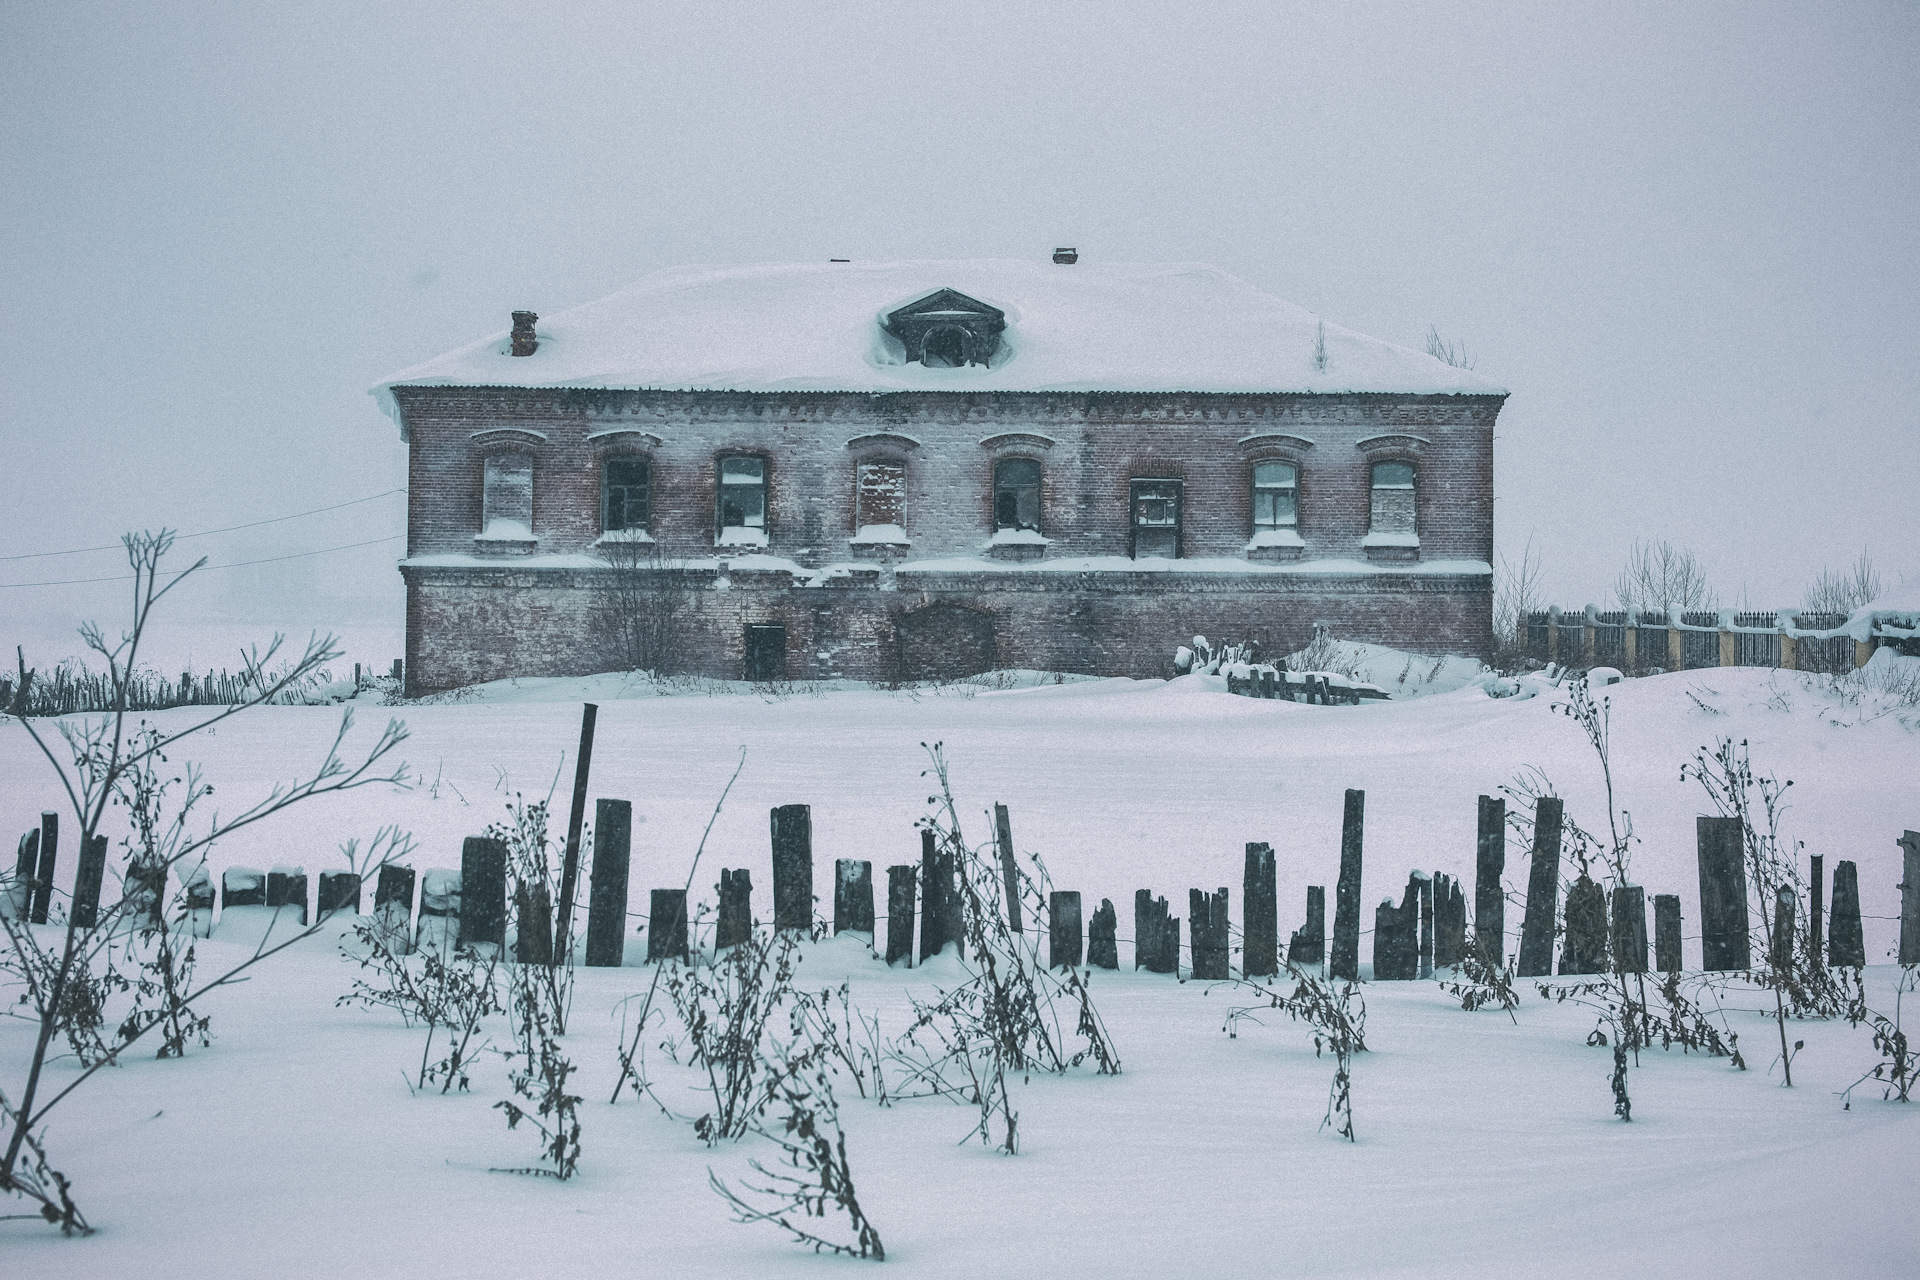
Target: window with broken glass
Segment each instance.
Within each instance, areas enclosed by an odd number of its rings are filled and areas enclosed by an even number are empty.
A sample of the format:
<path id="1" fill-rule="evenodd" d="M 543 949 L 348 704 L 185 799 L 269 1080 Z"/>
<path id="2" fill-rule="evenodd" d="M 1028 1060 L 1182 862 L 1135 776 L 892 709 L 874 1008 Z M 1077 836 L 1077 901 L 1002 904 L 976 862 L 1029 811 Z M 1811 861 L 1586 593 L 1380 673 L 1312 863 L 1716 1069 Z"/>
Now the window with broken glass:
<path id="1" fill-rule="evenodd" d="M 763 458 L 743 455 L 727 455 L 720 458 L 718 510 L 720 538 L 726 540 L 731 529 L 743 536 L 759 535 L 764 540 L 766 525 L 766 463 Z"/>
<path id="2" fill-rule="evenodd" d="M 1280 461 L 1259 462 L 1253 467 L 1252 487 L 1253 533 L 1258 534 L 1293 529 L 1297 524 L 1297 493 L 1298 469 L 1294 464 Z"/>
<path id="3" fill-rule="evenodd" d="M 1183 486 L 1180 481 L 1168 479 L 1136 479 L 1131 483 L 1132 529 L 1132 551 L 1135 558 L 1179 558 Z"/>
<path id="4" fill-rule="evenodd" d="M 1376 534 L 1414 534 L 1416 530 L 1415 518 L 1416 472 L 1413 463 L 1401 461 L 1387 461 L 1373 464 L 1372 472 L 1370 532 Z"/>
<path id="5" fill-rule="evenodd" d="M 996 530 L 1040 530 L 1042 464 L 1033 459 L 1005 459 L 996 464 L 994 488 L 994 513 Z"/>
<path id="6" fill-rule="evenodd" d="M 607 460 L 603 470 L 603 531 L 608 532 L 643 532 L 648 529 L 650 520 L 650 463 L 646 458 L 616 457 Z"/>

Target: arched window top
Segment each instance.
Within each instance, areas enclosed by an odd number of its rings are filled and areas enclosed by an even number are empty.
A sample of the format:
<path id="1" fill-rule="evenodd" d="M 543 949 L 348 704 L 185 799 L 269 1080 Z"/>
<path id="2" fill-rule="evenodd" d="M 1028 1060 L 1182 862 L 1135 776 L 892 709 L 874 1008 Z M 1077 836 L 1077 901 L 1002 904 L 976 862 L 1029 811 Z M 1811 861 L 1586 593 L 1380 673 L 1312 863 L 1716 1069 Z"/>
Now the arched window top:
<path id="1" fill-rule="evenodd" d="M 1254 482 L 1257 487 L 1283 487 L 1290 488 L 1297 486 L 1298 466 L 1291 462 L 1276 460 L 1259 461 L 1254 468 Z"/>
<path id="2" fill-rule="evenodd" d="M 1372 468 L 1372 487 L 1379 489 L 1412 489 L 1415 484 L 1415 466 L 1410 462 L 1396 460 L 1375 463 Z"/>

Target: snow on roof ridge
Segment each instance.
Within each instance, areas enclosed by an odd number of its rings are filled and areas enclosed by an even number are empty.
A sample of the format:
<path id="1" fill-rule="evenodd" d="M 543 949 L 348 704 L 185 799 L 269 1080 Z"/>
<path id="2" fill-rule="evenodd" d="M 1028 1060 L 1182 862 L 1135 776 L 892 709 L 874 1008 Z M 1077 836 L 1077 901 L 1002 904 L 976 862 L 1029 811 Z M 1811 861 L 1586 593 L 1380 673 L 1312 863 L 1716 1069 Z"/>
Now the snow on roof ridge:
<path id="1" fill-rule="evenodd" d="M 1207 263 L 1060 264 L 1006 259 L 923 260 L 865 263 L 771 263 L 668 267 L 604 297 L 541 317 L 535 354 L 513 358 L 506 329 L 394 374 L 371 389 L 384 411 L 398 420 L 395 386 L 485 386 L 770 392 L 963 391 L 1173 393 L 1369 393 L 1505 395 L 1504 387 L 1427 355 L 1335 325 Z M 887 313 L 948 287 L 1005 312 L 1007 327 L 991 367 L 932 369 L 905 361 L 903 347 L 882 328 Z M 1316 368 L 1315 349 L 1323 330 L 1327 360 Z"/>

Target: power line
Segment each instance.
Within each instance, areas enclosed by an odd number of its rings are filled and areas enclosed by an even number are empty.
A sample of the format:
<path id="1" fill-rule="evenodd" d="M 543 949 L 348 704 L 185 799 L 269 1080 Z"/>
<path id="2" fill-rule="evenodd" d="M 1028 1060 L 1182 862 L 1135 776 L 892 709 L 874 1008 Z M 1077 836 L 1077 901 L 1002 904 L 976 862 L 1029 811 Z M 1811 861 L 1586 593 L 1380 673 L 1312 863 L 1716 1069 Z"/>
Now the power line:
<path id="1" fill-rule="evenodd" d="M 382 538 L 288 555 L 217 565 L 203 566 L 207 569 L 224 569 L 306 558 L 338 551 L 380 544 L 402 539 L 405 534 L 396 534 Z M 74 580 L 0 584 L 0 589 L 19 587 L 36 587 L 60 585 L 71 585 L 132 580 L 132 574 L 119 576 Z"/>
<path id="2" fill-rule="evenodd" d="M 175 536 L 175 541 L 179 541 L 252 528 L 342 509 L 394 494 L 407 492 L 406 488 L 397 488 L 331 506 L 239 525 Z M 0 561 L 11 561 L 62 556 L 120 549 L 122 544 L 117 543 L 95 547 L 4 556 L 0 556 Z M 108 581 L 116 579 L 104 578 L 76 581 Z M 5 585 L 61 585 L 57 584 L 0 584 Z"/>

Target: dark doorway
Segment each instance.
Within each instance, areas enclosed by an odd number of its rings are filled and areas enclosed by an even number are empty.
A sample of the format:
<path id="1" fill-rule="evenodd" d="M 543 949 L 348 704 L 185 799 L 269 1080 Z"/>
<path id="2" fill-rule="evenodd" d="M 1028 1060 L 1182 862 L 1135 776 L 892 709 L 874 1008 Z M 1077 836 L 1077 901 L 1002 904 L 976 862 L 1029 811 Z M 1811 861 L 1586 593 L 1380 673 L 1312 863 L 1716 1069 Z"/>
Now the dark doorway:
<path id="1" fill-rule="evenodd" d="M 1154 557 L 1179 558 L 1182 527 L 1182 482 L 1178 480 L 1133 480 L 1131 487 L 1133 558 L 1140 559 Z"/>
<path id="2" fill-rule="evenodd" d="M 923 344 L 923 364 L 928 367 L 960 367 L 967 363 L 966 354 L 966 335 L 962 329 L 950 327 L 934 329 L 926 335 Z"/>
<path id="3" fill-rule="evenodd" d="M 783 625 L 750 625 L 746 626 L 745 645 L 744 678 L 752 682 L 768 682 L 787 679 L 786 644 L 786 633 Z"/>

